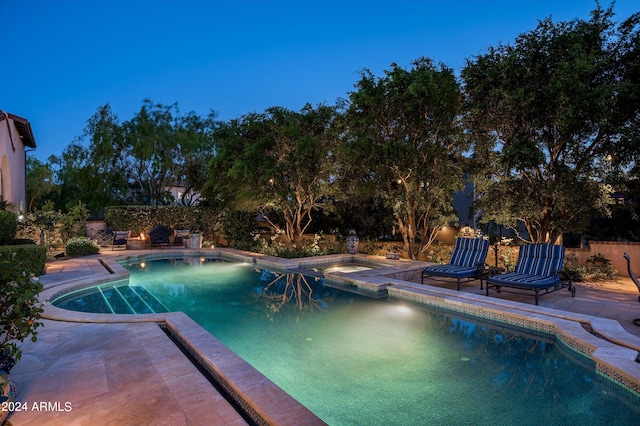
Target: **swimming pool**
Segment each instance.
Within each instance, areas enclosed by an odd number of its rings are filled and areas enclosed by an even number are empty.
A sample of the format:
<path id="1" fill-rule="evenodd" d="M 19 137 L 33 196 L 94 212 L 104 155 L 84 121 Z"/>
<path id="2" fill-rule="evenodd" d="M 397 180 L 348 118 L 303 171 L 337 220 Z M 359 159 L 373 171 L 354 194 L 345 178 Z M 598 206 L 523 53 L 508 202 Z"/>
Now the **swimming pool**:
<path id="1" fill-rule="evenodd" d="M 616 424 L 638 424 L 638 396 L 594 372 L 593 362 L 560 343 L 550 334 L 524 335 L 523 330 L 500 327 L 463 315 L 395 299 L 377 300 L 337 290 L 318 278 L 265 270 L 255 265 L 198 259 L 172 259 L 132 263 L 126 266 L 131 272 L 130 287 L 143 287 L 168 310 L 183 311 L 264 374 L 330 424 L 500 424 L 605 424 L 615 419 Z M 78 293 L 53 302 L 59 306 L 73 299 L 86 300 Z M 91 295 L 97 291 L 82 290 Z M 126 281 L 116 287 L 125 287 Z"/>

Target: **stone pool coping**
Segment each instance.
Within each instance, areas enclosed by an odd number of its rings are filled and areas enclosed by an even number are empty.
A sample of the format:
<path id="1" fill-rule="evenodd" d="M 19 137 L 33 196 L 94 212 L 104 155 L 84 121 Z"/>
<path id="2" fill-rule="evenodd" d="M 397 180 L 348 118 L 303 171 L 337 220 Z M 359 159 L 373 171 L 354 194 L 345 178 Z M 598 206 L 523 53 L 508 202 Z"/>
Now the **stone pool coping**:
<path id="1" fill-rule="evenodd" d="M 241 408 L 259 423 L 276 424 L 324 424 L 321 420 L 183 313 L 128 315 L 92 314 L 70 311 L 55 307 L 48 301 L 80 288 L 128 278 L 129 272 L 117 262 L 146 260 L 174 256 L 198 256 L 248 262 L 264 267 L 284 271 L 302 271 L 337 264 L 356 264 L 372 266 L 373 270 L 325 273 L 327 281 L 359 291 L 374 292 L 386 292 L 392 297 L 440 307 L 552 333 L 569 347 L 590 357 L 596 363 L 596 370 L 640 395 L 640 365 L 638 361 L 640 339 L 624 330 L 618 321 L 504 300 L 415 283 L 426 263 L 406 260 L 391 260 L 377 256 L 341 254 L 298 259 L 284 259 L 231 249 L 200 250 L 188 249 L 172 249 L 122 254 L 99 259 L 111 273 L 51 283 L 41 294 L 41 300 L 45 302 L 44 318 L 61 321 L 108 323 L 135 322 L 156 322 L 202 368 L 217 381 Z"/>

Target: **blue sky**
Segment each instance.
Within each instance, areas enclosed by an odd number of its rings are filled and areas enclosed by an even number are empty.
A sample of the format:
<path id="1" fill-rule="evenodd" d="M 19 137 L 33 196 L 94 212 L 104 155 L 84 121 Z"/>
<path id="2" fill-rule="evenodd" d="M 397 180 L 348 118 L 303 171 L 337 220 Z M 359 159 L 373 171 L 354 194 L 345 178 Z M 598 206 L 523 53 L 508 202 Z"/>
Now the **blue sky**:
<path id="1" fill-rule="evenodd" d="M 0 0 L 0 109 L 24 117 L 31 122 L 38 148 L 32 155 L 44 161 L 52 154 L 59 155 L 74 138 L 82 134 L 88 119 L 107 102 L 122 121 L 130 119 L 140 108 L 145 98 L 167 105 L 177 102 L 182 113 L 193 111 L 203 116 L 214 109 L 222 120 L 275 106 L 284 106 L 298 111 L 306 102 L 332 104 L 352 91 L 361 71 L 365 68 L 380 76 L 394 62 L 406 68 L 419 56 L 426 56 L 460 71 L 466 60 L 485 51 L 490 46 L 512 43 L 516 36 L 535 28 L 538 21 L 551 15 L 555 21 L 587 18 L 596 4 L 594 0 L 508 0 L 388 1 L 326 0 L 322 1 L 108 0 Z M 614 10 L 619 21 L 640 10 L 640 0 L 617 0 Z"/>

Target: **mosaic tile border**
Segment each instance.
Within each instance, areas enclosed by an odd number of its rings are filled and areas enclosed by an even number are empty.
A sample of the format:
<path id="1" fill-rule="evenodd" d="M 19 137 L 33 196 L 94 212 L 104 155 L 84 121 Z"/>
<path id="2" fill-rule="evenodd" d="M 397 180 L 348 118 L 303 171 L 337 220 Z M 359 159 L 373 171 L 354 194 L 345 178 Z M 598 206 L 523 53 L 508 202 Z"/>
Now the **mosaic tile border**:
<path id="1" fill-rule="evenodd" d="M 636 396 L 640 397 L 640 383 L 631 379 L 625 375 L 620 372 L 619 370 L 598 362 L 596 362 L 596 372 L 602 375 L 608 379 L 614 382 L 622 385 L 629 390 L 633 392 Z"/>

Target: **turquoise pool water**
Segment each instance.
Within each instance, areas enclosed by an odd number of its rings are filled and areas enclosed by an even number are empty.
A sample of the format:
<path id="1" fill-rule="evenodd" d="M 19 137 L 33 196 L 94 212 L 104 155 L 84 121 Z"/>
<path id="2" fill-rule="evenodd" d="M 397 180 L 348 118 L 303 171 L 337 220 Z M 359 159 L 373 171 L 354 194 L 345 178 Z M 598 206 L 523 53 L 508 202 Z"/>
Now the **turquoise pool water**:
<path id="1" fill-rule="evenodd" d="M 118 303 L 121 309 L 144 305 L 135 295 L 154 308 L 184 312 L 330 425 L 414 425 L 442 424 L 577 425 L 637 425 L 640 421 L 640 398 L 596 373 L 590 361 L 555 342 L 551 336 L 533 335 L 399 300 L 375 300 L 326 286 L 323 280 L 296 274 L 281 274 L 257 268 L 253 265 L 196 259 L 174 259 L 124 265 L 131 271 L 130 290 L 118 285 L 117 293 L 133 298 L 126 303 Z M 95 290 L 88 290 L 54 302 L 57 306 L 96 312 L 91 305 L 119 299 L 112 285 L 101 290 L 112 294 L 108 297 Z"/>

